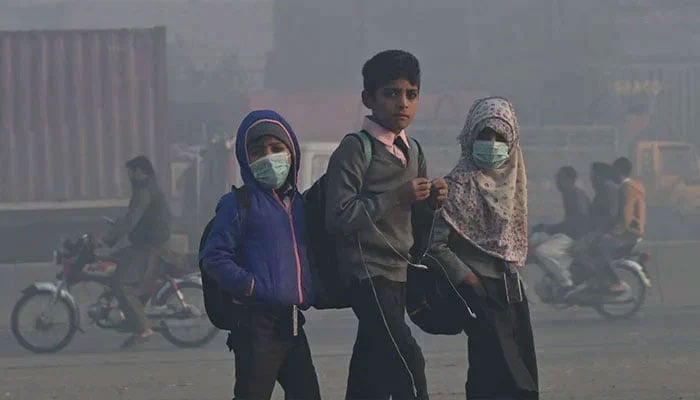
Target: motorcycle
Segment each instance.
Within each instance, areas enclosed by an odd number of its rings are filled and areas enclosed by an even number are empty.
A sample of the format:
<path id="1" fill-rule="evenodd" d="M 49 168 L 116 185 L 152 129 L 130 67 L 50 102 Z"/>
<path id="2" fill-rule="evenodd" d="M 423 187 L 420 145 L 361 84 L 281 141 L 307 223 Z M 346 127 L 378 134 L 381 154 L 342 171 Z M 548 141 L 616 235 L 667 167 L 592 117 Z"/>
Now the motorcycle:
<path id="1" fill-rule="evenodd" d="M 73 339 L 77 331 L 83 332 L 81 318 L 81 309 L 70 290 L 78 283 L 97 283 L 102 292 L 93 303 L 87 305 L 87 314 L 92 324 L 104 329 L 110 329 L 125 333 L 130 331 L 124 314 L 112 286 L 113 278 L 117 265 L 113 262 L 97 257 L 95 253 L 96 242 L 91 235 L 86 234 L 77 239 L 64 241 L 61 250 L 54 252 L 55 264 L 61 268 L 55 282 L 34 282 L 24 289 L 11 314 L 11 327 L 14 337 L 22 347 L 36 353 L 48 353 L 57 352 L 66 347 Z M 180 268 L 167 268 L 159 282 L 146 290 L 144 310 L 147 318 L 153 322 L 153 329 L 171 343 L 182 348 L 191 348 L 205 345 L 217 335 L 218 330 L 210 324 L 204 309 L 201 277 L 198 271 L 184 271 Z"/>
<path id="2" fill-rule="evenodd" d="M 544 273 L 543 277 L 534 285 L 534 291 L 542 302 L 558 309 L 566 309 L 574 306 L 591 308 L 606 318 L 613 320 L 630 318 L 636 314 L 644 303 L 647 290 L 652 287 L 646 266 L 650 261 L 650 254 L 639 251 L 640 240 L 632 246 L 619 251 L 619 257 L 611 262 L 611 267 L 622 283 L 625 289 L 623 293 L 611 294 L 594 284 L 595 277 L 582 266 L 574 261 L 570 269 L 574 278 L 575 289 L 567 290 L 557 282 L 561 281 L 539 260 L 536 252 L 531 247 L 528 257 L 528 263 L 533 263 L 539 266 Z"/>

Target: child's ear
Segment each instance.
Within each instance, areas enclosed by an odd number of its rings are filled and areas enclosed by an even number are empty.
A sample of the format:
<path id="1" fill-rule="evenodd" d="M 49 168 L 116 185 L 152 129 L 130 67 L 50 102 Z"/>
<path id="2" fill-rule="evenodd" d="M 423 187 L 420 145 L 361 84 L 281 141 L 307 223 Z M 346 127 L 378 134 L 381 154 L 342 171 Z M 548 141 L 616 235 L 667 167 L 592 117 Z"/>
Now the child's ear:
<path id="1" fill-rule="evenodd" d="M 374 108 L 374 94 L 371 93 L 364 90 L 362 92 L 362 101 L 364 106 L 370 110 Z"/>

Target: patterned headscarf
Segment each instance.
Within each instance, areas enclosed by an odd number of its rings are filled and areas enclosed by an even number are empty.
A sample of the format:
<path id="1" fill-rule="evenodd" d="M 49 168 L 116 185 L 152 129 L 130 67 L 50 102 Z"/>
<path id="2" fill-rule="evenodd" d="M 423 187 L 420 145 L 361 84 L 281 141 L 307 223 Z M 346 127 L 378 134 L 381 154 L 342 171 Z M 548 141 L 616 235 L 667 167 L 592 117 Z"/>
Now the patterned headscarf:
<path id="1" fill-rule="evenodd" d="M 513 106 L 508 100 L 496 97 L 477 100 L 470 110 L 464 127 L 459 138 L 462 154 L 458 164 L 446 178 L 449 186 L 448 196 L 442 212 L 444 218 L 458 234 L 484 252 L 512 263 L 518 266 L 523 266 L 527 255 L 527 201 L 526 172 L 522 154 L 519 144 L 519 127 Z M 473 145 L 481 131 L 487 127 L 502 135 L 509 147 L 510 158 L 501 168 L 493 170 L 482 170 L 475 164 L 472 154 Z"/>

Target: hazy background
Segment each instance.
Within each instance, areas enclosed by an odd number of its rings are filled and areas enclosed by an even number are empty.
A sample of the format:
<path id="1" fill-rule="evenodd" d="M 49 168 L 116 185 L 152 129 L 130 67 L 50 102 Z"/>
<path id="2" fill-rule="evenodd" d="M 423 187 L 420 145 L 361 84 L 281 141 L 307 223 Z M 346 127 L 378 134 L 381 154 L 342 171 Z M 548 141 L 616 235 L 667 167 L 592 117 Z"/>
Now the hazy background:
<path id="1" fill-rule="evenodd" d="M 230 132 L 236 125 L 238 117 L 247 110 L 246 94 L 265 88 L 288 92 L 326 90 L 359 92 L 361 64 L 375 52 L 389 48 L 403 48 L 416 54 L 423 65 L 424 92 L 483 91 L 511 97 L 516 102 L 523 125 L 562 124 L 623 124 L 625 115 L 654 113 L 647 135 L 698 140 L 696 115 L 692 110 L 699 85 L 695 79 L 700 43 L 697 39 L 700 4 L 685 0 L 484 0 L 419 0 L 307 0 L 285 1 L 259 0 L 3 0 L 0 5 L 0 30 L 144 27 L 163 25 L 167 26 L 170 93 L 171 103 L 225 104 L 229 115 L 208 115 L 203 111 L 191 119 L 203 119 Z M 615 89 L 615 81 L 663 80 L 663 92 L 652 96 L 640 89 Z M 179 125 L 173 137 L 179 140 L 189 133 Z"/>
<path id="2" fill-rule="evenodd" d="M 422 99 L 411 133 L 425 146 L 431 176 L 447 174 L 459 157 L 455 141 L 471 102 L 482 95 L 503 95 L 513 100 L 520 120 L 530 183 L 532 222 L 557 218 L 561 212 L 559 196 L 553 186 L 552 175 L 562 165 L 573 165 L 581 172 L 581 185 L 588 188 L 587 173 L 591 161 L 610 161 L 626 154 L 644 171 L 638 174 L 649 192 L 651 239 L 700 239 L 700 173 L 695 145 L 699 144 L 700 3 L 680 0 L 349 0 L 4 0 L 0 2 L 0 31 L 27 30 L 107 29 L 165 27 L 167 67 L 158 73 L 166 79 L 161 127 L 155 133 L 160 155 L 157 163 L 162 184 L 170 193 L 176 215 L 186 214 L 178 221 L 193 243 L 217 199 L 236 179 L 237 167 L 231 151 L 222 140 L 231 139 L 242 117 L 253 108 L 275 108 L 288 118 L 303 143 L 339 141 L 343 134 L 358 128 L 365 111 L 360 101 L 362 63 L 378 51 L 390 48 L 406 49 L 419 57 L 422 69 Z M 26 189 L 37 191 L 44 184 L 17 175 L 15 162 L 1 177 L 0 216 L 8 223 L 0 224 L 0 237 L 9 238 L 2 254 L 23 246 L 11 239 L 37 236 L 21 224 L 34 217 L 53 227 L 43 227 L 45 242 L 54 242 L 59 233 L 98 228 L 93 225 L 67 225 L 64 220 L 112 213 L 103 206 L 88 213 L 85 207 L 77 207 L 74 215 L 22 214 L 16 210 L 28 210 L 27 201 L 14 195 Z M 104 144 L 92 161 L 65 168 L 62 184 L 89 183 L 80 196 L 52 193 L 51 187 L 33 201 L 105 201 L 115 207 L 110 188 L 122 199 L 129 195 L 121 160 L 139 154 L 139 146 L 126 150 Z M 43 160 L 33 149 L 31 129 L 15 130 L 15 142 L 4 139 L 0 159 L 24 160 L 28 175 L 42 176 L 33 166 Z M 642 140 L 678 141 L 683 146 L 651 151 L 655 159 L 635 147 Z M 306 165 L 305 186 L 322 173 L 328 155 L 316 155 Z M 115 141 L 122 136 L 144 137 L 142 132 L 107 132 L 86 132 L 87 140 Z M 14 88 L 12 80 L 3 87 L 2 101 L 20 101 Z M 58 151 L 84 158 L 76 145 Z M 49 246 L 34 252 L 47 259 Z M 10 149 L 18 139 L 27 148 Z M 86 194 L 99 186 L 99 195 Z M 25 81 L 16 87 L 33 87 Z M 106 81 L 115 75 L 105 71 Z"/>
<path id="3" fill-rule="evenodd" d="M 113 74 L 135 62 L 114 57 L 112 50 L 95 50 L 103 41 L 66 44 L 74 54 L 105 54 L 117 66 L 95 71 L 103 60 L 81 67 L 79 58 L 52 59 L 61 71 L 54 85 L 88 95 L 29 101 L 37 85 L 31 75 L 45 67 L 33 51 L 55 40 L 0 41 L 0 79 L 0 93 L 0 386 L 3 399 L 219 399 L 230 395 L 232 363 L 220 337 L 203 349 L 180 350 L 158 339 L 136 353 L 116 353 L 121 336 L 90 327 L 59 355 L 35 356 L 18 347 L 8 328 L 10 311 L 22 288 L 35 281 L 52 280 L 58 268 L 47 263 L 60 239 L 107 229 L 100 215 L 120 216 L 130 192 L 122 162 L 147 150 L 159 154 L 157 173 L 175 211 L 178 249 L 195 250 L 203 224 L 211 217 L 217 198 L 235 182 L 236 167 L 229 143 L 242 117 L 253 108 L 275 108 L 289 119 L 305 147 L 325 141 L 329 150 L 346 133 L 358 128 L 365 111 L 360 102 L 362 64 L 376 52 L 390 48 L 407 49 L 419 58 L 423 74 L 419 111 L 410 132 L 424 147 L 432 177 L 444 174 L 455 164 L 460 151 L 455 141 L 472 100 L 483 95 L 502 95 L 513 100 L 520 120 L 529 181 L 531 222 L 552 221 L 561 216 L 561 201 L 551 179 L 557 168 L 570 163 L 580 170 L 582 186 L 590 192 L 586 174 L 591 161 L 608 161 L 625 154 L 633 159 L 647 188 L 649 219 L 644 250 L 650 254 L 649 273 L 653 285 L 638 317 L 610 323 L 588 309 L 554 310 L 531 297 L 543 399 L 700 400 L 697 378 L 700 367 L 700 268 L 700 177 L 695 146 L 700 144 L 700 0 L 0 0 L 0 31 L 18 31 L 165 27 L 166 63 L 156 78 L 164 79 L 162 127 L 147 131 L 148 120 L 129 121 L 124 110 L 151 103 L 128 104 L 150 94 L 135 74 Z M 348 311 L 307 313 L 309 335 L 325 399 L 342 398 L 355 327 L 355 318 Z M 463 399 L 466 370 L 464 337 L 447 338 L 416 333 L 426 355 L 432 399 Z M 94 132 L 74 121 L 101 108 L 121 110 L 123 132 L 106 123 Z M 101 89 L 73 88 L 88 69 L 100 85 L 124 96 L 91 108 Z M 323 172 L 328 153 L 319 152 L 301 169 L 307 181 Z M 67 103 L 66 125 L 41 127 L 47 113 L 53 119 Z M 526 280 L 532 288 L 537 268 L 526 268 Z M 657 147 L 636 148 L 647 140 Z M 151 134 L 150 147 L 138 147 Z M 18 53 L 20 60 L 5 60 Z"/>

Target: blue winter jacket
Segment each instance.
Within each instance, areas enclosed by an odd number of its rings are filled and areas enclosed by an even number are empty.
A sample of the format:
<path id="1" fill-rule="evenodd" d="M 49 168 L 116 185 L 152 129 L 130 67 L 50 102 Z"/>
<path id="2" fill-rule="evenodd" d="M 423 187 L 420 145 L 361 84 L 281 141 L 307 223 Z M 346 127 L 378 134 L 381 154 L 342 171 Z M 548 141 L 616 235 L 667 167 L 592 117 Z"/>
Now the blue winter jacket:
<path id="1" fill-rule="evenodd" d="M 218 204 L 210 233 L 200 254 L 201 265 L 217 282 L 221 288 L 230 292 L 237 301 L 247 304 L 258 304 L 282 306 L 297 305 L 304 310 L 313 302 L 307 243 L 306 221 L 303 200 L 297 188 L 300 154 L 297 138 L 286 120 L 276 112 L 269 110 L 258 110 L 250 113 L 242 122 L 236 137 L 236 153 L 242 177 L 249 194 L 250 203 L 245 219 L 241 221 L 235 192 L 222 197 Z M 265 189 L 254 178 L 249 164 L 246 146 L 246 137 L 249 130 L 256 123 L 263 120 L 280 124 L 289 135 L 292 143 L 293 164 L 290 175 L 293 192 L 290 205 L 286 207 L 273 190 Z M 253 277 L 255 281 L 252 296 L 247 296 Z"/>

